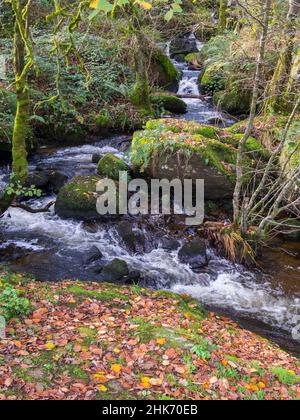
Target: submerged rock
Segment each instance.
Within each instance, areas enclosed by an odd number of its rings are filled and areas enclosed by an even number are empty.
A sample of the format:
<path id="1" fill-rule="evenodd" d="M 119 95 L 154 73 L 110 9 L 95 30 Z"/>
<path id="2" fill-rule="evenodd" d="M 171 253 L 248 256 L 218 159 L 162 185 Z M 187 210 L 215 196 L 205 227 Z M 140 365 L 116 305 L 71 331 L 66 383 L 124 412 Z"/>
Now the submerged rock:
<path id="1" fill-rule="evenodd" d="M 92 156 L 92 163 L 97 164 L 98 164 L 99 160 L 101 159 L 101 155 L 97 153 L 94 153 Z"/>
<path id="2" fill-rule="evenodd" d="M 206 244 L 204 240 L 197 239 L 187 243 L 183 245 L 179 252 L 178 256 L 180 262 L 184 264 L 188 264 L 193 270 L 197 270 L 207 265 L 209 260 L 208 261 L 207 249 Z"/>
<path id="3" fill-rule="evenodd" d="M 129 275 L 129 269 L 127 263 L 123 260 L 117 258 L 103 268 L 101 272 L 101 279 L 102 281 L 111 282 L 116 282 L 121 281 Z"/>
<path id="4" fill-rule="evenodd" d="M 117 229 L 122 241 L 128 250 L 133 253 L 139 252 L 143 252 L 145 249 L 145 238 L 144 234 L 140 231 L 134 231 L 133 228 L 132 224 L 128 221 L 123 221 L 118 224 L 118 225 Z"/>
<path id="5" fill-rule="evenodd" d="M 85 258 L 85 262 L 86 264 L 90 264 L 95 262 L 103 258 L 103 255 L 101 251 L 95 246 L 94 246 L 86 253 Z"/>
<path id="6" fill-rule="evenodd" d="M 180 246 L 180 242 L 175 239 L 170 238 L 166 237 L 163 237 L 161 241 L 161 244 L 162 248 L 168 250 L 172 251 L 177 250 Z"/>

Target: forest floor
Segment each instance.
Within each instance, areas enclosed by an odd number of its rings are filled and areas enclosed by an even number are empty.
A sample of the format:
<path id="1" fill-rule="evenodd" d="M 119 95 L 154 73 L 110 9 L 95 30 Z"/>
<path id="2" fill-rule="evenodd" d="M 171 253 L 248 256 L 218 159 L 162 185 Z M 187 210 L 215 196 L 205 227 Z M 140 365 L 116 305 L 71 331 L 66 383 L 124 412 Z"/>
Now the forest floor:
<path id="1" fill-rule="evenodd" d="M 0 341 L 0 399 L 97 399 L 101 400 L 136 399 L 255 399 L 300 399 L 300 362 L 274 345 L 250 332 L 240 328 L 233 321 L 202 310 L 198 302 L 186 296 L 148 290 L 135 286 L 117 286 L 109 284 L 83 283 L 66 281 L 58 283 L 43 283 L 29 280 L 24 282 L 21 276 L 15 276 L 19 283 L 14 288 L 30 301 L 30 312 L 18 320 L 12 319 L 7 323 L 6 339 Z"/>

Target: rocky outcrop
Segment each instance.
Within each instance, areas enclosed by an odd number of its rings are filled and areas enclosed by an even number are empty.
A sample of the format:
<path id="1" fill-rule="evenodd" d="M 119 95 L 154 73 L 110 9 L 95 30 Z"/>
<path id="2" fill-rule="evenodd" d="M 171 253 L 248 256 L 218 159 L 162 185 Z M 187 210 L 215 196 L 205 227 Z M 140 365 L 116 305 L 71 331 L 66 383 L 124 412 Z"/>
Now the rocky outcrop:
<path id="1" fill-rule="evenodd" d="M 198 49 L 197 42 L 196 38 L 185 35 L 187 36 L 177 38 L 172 41 L 170 47 L 170 51 L 171 57 L 175 57 L 179 55 L 181 55 L 185 56 L 190 53 L 194 53 L 198 52 Z"/>

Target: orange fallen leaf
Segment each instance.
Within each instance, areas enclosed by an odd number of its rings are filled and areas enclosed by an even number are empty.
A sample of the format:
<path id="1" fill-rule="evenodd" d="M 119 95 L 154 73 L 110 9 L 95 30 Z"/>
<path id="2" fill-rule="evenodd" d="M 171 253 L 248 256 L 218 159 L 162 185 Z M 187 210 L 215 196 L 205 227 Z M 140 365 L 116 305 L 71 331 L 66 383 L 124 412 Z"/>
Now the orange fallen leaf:
<path id="1" fill-rule="evenodd" d="M 112 370 L 116 373 L 120 373 L 120 372 L 122 368 L 122 366 L 118 364 L 113 364 L 111 367 Z"/>

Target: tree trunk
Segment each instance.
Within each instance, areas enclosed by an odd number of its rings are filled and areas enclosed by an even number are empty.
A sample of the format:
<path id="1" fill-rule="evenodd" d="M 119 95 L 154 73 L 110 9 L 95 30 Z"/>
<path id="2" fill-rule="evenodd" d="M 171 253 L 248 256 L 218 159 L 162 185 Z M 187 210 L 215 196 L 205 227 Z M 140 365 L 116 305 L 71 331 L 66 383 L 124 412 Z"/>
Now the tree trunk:
<path id="1" fill-rule="evenodd" d="M 228 10 L 228 0 L 220 0 L 219 15 L 219 21 L 218 26 L 219 32 L 223 32 L 225 31 L 227 26 Z"/>
<path id="2" fill-rule="evenodd" d="M 15 15 L 14 53 L 14 68 L 17 103 L 17 108 L 14 123 L 12 142 L 12 169 L 15 179 L 23 183 L 28 175 L 27 146 L 27 141 L 29 129 L 30 107 L 29 90 L 27 81 L 28 70 L 26 67 L 26 63 L 25 54 L 26 50 L 23 37 L 26 35 L 27 28 L 22 16 L 23 7 L 27 2 L 23 0 L 15 0 L 12 5 Z M 10 205 L 14 198 L 13 194 L 9 195 L 5 192 L 3 196 L 0 199 L 0 214 L 4 213 Z M 23 36 L 20 28 L 21 23 L 23 30 Z"/>
<path id="3" fill-rule="evenodd" d="M 27 73 L 23 74 L 25 66 L 25 46 L 20 31 L 19 26 L 16 22 L 15 30 L 14 47 L 14 68 L 16 84 L 17 108 L 14 124 L 12 144 L 12 158 L 13 162 L 12 167 L 14 175 L 20 182 L 24 182 L 28 174 L 27 149 L 27 145 L 26 143 L 29 130 L 30 105 L 29 92 L 27 81 Z M 19 16 L 21 15 L 22 9 L 22 1 L 20 0 L 17 4 Z"/>
<path id="4" fill-rule="evenodd" d="M 289 10 L 287 15 L 286 30 L 286 35 L 285 46 L 279 57 L 274 73 L 267 92 L 267 99 L 264 107 L 265 113 L 276 112 L 286 110 L 287 104 L 285 99 L 287 99 L 285 94 L 287 90 L 293 65 L 293 57 L 295 46 L 295 42 L 297 30 L 297 20 L 300 14 L 300 0 L 289 0 Z"/>
<path id="5" fill-rule="evenodd" d="M 258 54 L 256 66 L 256 71 L 253 86 L 253 91 L 251 109 L 247 127 L 243 137 L 239 143 L 236 168 L 236 184 L 233 198 L 234 220 L 235 225 L 240 227 L 243 234 L 247 228 L 245 221 L 247 218 L 247 206 L 244 206 L 241 195 L 242 191 L 244 172 L 243 167 L 244 151 L 245 145 L 250 136 L 253 129 L 256 112 L 259 96 L 259 91 L 261 76 L 265 58 L 265 50 L 268 32 L 271 7 L 272 0 L 266 0 L 265 6 L 262 5 L 262 9 L 264 13 L 264 20 L 260 40 L 259 54 Z M 241 224 L 241 208 L 243 208 L 243 220 Z"/>

